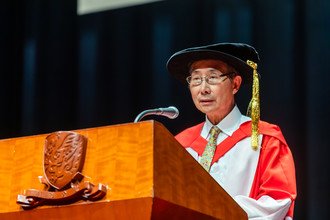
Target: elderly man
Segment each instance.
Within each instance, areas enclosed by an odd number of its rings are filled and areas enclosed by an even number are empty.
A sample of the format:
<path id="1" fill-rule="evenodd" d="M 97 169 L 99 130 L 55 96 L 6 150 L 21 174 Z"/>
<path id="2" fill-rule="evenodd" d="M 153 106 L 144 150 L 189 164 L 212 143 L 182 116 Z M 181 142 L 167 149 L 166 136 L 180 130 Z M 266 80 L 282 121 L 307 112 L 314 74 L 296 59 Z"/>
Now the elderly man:
<path id="1" fill-rule="evenodd" d="M 296 190 L 295 172 L 293 158 L 289 148 L 278 126 L 267 123 L 259 120 L 259 88 L 257 68 L 259 57 L 255 49 L 249 45 L 234 43 L 222 43 L 186 49 L 174 54 L 169 60 L 167 64 L 168 71 L 183 83 L 188 83 L 192 99 L 197 109 L 206 115 L 205 122 L 184 130 L 175 137 L 201 165 L 235 200 L 247 213 L 250 219 L 292 219 Z M 253 96 L 250 108 L 250 117 L 242 115 L 235 101 L 235 94 L 239 91 L 241 84 L 248 84 L 253 82 Z"/>

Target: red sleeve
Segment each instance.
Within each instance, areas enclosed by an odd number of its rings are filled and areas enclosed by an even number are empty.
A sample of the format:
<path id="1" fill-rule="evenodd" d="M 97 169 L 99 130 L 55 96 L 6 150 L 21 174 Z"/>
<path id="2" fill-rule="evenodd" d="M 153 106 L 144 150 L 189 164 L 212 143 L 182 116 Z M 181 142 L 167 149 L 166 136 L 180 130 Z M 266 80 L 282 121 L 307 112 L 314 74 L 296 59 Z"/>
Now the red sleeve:
<path id="1" fill-rule="evenodd" d="M 262 145 L 258 166 L 252 188 L 251 187 L 250 197 L 256 199 L 256 200 L 265 195 L 269 196 L 276 200 L 282 200 L 280 199 L 290 198 L 292 202 L 289 210 L 287 215 L 293 217 L 294 202 L 296 197 L 296 188 L 295 169 L 292 155 L 290 150 L 288 146 L 277 138 L 266 135 L 264 135 Z"/>

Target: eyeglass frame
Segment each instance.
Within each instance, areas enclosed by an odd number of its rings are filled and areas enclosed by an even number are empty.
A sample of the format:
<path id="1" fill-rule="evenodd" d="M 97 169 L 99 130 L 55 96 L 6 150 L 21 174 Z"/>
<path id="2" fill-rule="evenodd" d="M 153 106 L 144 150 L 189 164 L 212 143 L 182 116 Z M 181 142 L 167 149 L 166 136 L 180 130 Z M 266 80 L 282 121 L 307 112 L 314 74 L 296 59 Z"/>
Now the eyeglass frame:
<path id="1" fill-rule="evenodd" d="M 218 72 L 220 78 L 222 77 L 226 77 L 226 76 L 228 77 L 224 79 L 218 83 L 214 84 L 210 84 L 209 81 L 209 77 L 212 75 L 200 76 L 201 80 L 201 83 L 197 85 L 192 85 L 190 82 L 192 77 L 191 75 L 187 77 L 186 76 L 186 80 L 189 86 L 200 86 L 203 82 L 204 81 L 208 83 L 210 85 L 216 85 L 220 83 L 225 81 L 225 80 L 230 77 L 227 76 L 232 75 L 237 73 L 235 72 L 228 72 L 230 73 L 225 73 L 219 74 Z"/>

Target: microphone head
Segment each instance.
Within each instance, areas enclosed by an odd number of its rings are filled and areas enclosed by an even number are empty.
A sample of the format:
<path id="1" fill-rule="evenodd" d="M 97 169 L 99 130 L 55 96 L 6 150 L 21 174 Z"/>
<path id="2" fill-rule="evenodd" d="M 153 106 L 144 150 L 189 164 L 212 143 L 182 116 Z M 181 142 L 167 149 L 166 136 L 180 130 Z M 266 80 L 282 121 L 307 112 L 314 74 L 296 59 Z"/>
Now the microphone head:
<path id="1" fill-rule="evenodd" d="M 135 118 L 134 122 L 137 122 L 141 120 L 144 116 L 151 115 L 158 115 L 165 116 L 171 119 L 175 119 L 179 115 L 179 111 L 176 107 L 172 106 L 166 108 L 162 108 L 152 109 L 146 110 L 142 112 Z"/>
<path id="2" fill-rule="evenodd" d="M 171 119 L 174 119 L 178 117 L 179 115 L 179 110 L 175 107 L 173 106 L 172 106 L 165 108 L 161 108 L 162 114 L 160 115 L 163 115 Z"/>

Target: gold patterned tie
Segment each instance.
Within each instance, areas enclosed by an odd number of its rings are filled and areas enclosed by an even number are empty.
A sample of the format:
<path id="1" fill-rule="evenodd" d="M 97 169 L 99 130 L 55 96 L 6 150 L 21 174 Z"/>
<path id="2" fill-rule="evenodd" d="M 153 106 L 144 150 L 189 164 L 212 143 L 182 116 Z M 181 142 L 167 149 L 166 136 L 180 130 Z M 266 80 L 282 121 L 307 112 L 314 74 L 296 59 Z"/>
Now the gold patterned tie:
<path id="1" fill-rule="evenodd" d="M 217 126 L 213 126 L 209 132 L 210 136 L 209 140 L 202 155 L 200 162 L 204 169 L 209 172 L 211 164 L 214 154 L 217 144 L 217 138 L 219 134 L 221 131 Z"/>

